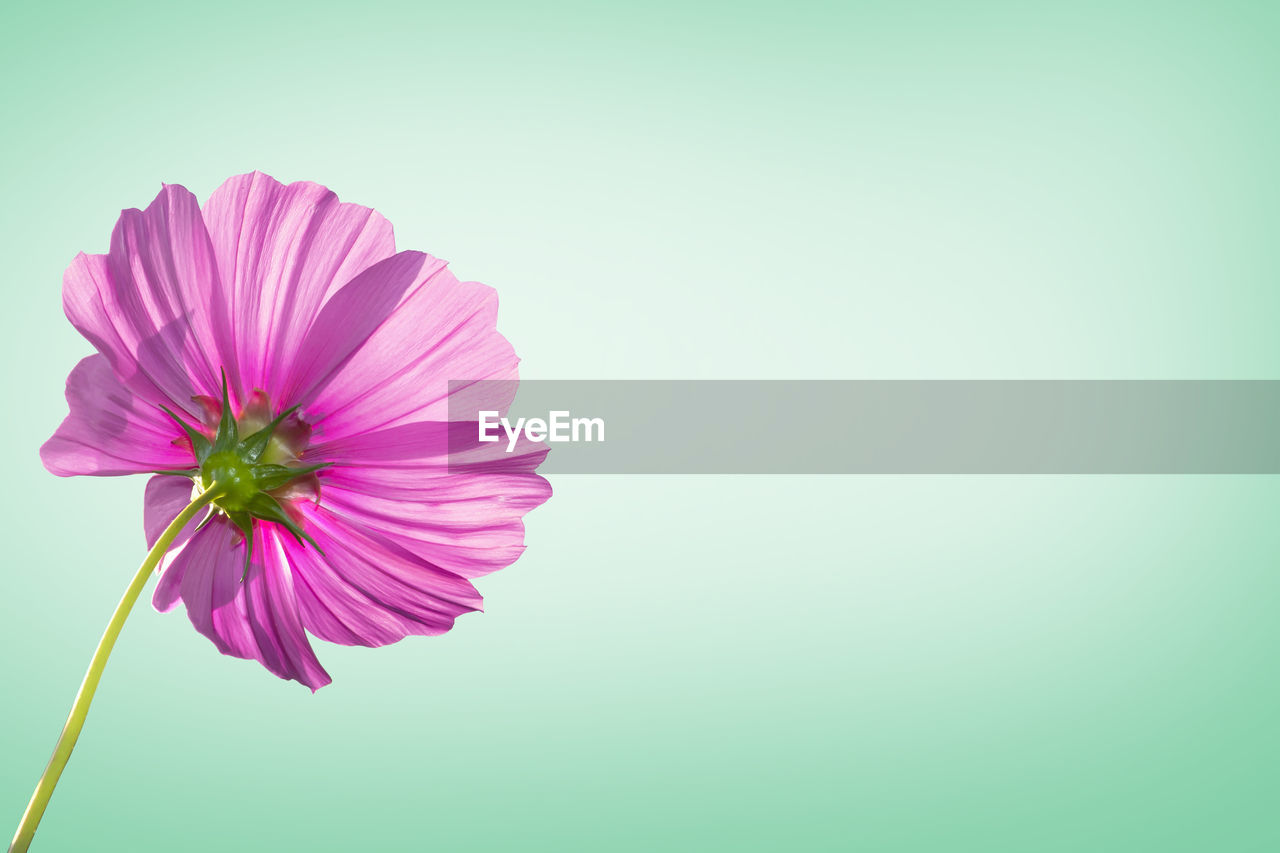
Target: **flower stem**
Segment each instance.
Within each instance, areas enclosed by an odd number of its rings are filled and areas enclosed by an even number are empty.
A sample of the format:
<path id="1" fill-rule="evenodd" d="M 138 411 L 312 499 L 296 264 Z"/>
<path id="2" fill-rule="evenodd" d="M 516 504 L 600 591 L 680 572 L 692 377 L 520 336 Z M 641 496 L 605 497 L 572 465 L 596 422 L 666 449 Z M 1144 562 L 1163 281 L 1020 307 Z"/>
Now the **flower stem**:
<path id="1" fill-rule="evenodd" d="M 72 706 L 70 713 L 47 766 L 38 783 L 9 848 L 9 853 L 23 853 L 27 851 L 56 785 L 75 745 L 88 713 L 90 705 L 108 658 L 127 617 L 150 576 L 180 531 L 209 503 L 222 495 L 223 487 L 215 482 L 191 502 L 169 525 L 159 537 L 144 560 L 116 608 L 90 662 L 89 667 Z"/>

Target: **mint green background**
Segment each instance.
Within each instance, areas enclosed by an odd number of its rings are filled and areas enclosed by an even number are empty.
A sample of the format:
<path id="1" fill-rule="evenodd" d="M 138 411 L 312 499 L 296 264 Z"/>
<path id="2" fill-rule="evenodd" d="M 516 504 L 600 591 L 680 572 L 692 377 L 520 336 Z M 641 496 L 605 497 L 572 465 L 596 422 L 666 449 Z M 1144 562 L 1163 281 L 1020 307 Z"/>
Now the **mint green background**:
<path id="1" fill-rule="evenodd" d="M 110 610 L 141 556 L 140 479 L 58 480 L 42 470 L 35 451 L 63 416 L 63 377 L 89 348 L 60 315 L 60 273 L 76 251 L 103 251 L 119 208 L 145 205 L 165 180 L 206 196 L 226 176 L 257 167 L 285 180 L 314 179 L 389 216 L 402 247 L 427 249 L 502 293 L 501 325 L 536 378 L 1279 378 L 1280 27 L 1274 3 L 749 5 L 281 4 L 253 2 L 183 9 L 166 4 L 6 5 L 0 13 L 0 247 L 3 251 L 3 594 L 0 598 L 0 832 L 16 824 Z M 1266 851 L 1280 849 L 1280 732 L 1277 481 L 1267 478 L 628 478 L 556 478 L 554 499 L 529 517 L 528 555 L 481 584 L 489 606 L 445 637 L 376 650 L 321 648 L 335 682 L 316 695 L 214 651 L 181 615 L 137 611 L 117 648 L 83 738 L 35 842 L 38 850 L 507 850 Z"/>

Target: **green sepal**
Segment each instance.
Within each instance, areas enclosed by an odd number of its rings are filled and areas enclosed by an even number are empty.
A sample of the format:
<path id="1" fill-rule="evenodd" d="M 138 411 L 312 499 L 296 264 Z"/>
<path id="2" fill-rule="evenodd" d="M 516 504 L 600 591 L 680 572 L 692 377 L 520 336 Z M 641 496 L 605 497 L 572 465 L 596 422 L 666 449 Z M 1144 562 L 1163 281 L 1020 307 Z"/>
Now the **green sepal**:
<path id="1" fill-rule="evenodd" d="M 213 521 L 218 515 L 218 511 L 209 511 L 199 523 L 193 531 L 193 533 L 198 532 Z"/>
<path id="2" fill-rule="evenodd" d="M 205 435 L 189 425 L 180 417 L 161 403 L 160 408 L 181 427 L 191 442 L 193 451 L 198 461 L 202 464 L 212 451 L 213 445 Z"/>
<path id="3" fill-rule="evenodd" d="M 249 571 L 253 548 L 253 518 L 249 512 L 233 512 L 228 514 L 229 519 L 244 533 L 245 557 L 244 567 L 240 583 L 244 582 Z"/>
<path id="4" fill-rule="evenodd" d="M 235 449 L 239 442 L 238 427 L 230 405 L 225 369 L 222 374 L 221 403 L 221 415 L 216 435 L 212 445 L 212 452 L 220 452 Z"/>
<path id="5" fill-rule="evenodd" d="M 296 538 L 300 545 L 308 543 L 323 555 L 323 551 L 318 545 L 285 511 L 276 499 L 264 492 L 260 492 L 250 502 L 248 506 L 248 512 L 256 518 L 274 522 L 282 525 Z"/>
<path id="6" fill-rule="evenodd" d="M 247 462 L 256 463 L 266 449 L 275 430 L 283 421 L 287 417 L 301 407 L 295 406 L 284 411 L 269 423 L 240 442 L 237 448 L 237 454 Z"/>
<path id="7" fill-rule="evenodd" d="M 231 408 L 227 376 L 223 369 L 221 388 L 221 411 L 216 433 L 212 441 L 168 409 L 161 407 L 184 431 L 190 440 L 200 466 L 191 469 L 158 471 L 157 474 L 184 476 L 208 481 L 215 478 L 223 479 L 226 492 L 212 503 L 244 534 L 245 559 L 241 582 L 246 581 L 250 569 L 254 544 L 254 521 L 258 519 L 279 524 L 289 531 L 300 544 L 310 546 L 323 553 L 319 546 L 268 492 L 281 487 L 296 479 L 328 467 L 331 463 L 297 467 L 274 464 L 258 464 L 276 430 L 282 422 L 300 407 L 295 406 L 281 413 L 270 422 L 241 441 L 238 425 Z M 201 528 L 217 515 L 217 511 L 209 513 L 197 528 Z"/>
<path id="8" fill-rule="evenodd" d="M 253 475 L 255 480 L 262 491 L 270 491 L 278 488 L 297 478 L 331 466 L 333 463 L 322 463 L 314 465 L 294 468 L 280 465 L 270 464 L 255 465 L 252 469 Z"/>

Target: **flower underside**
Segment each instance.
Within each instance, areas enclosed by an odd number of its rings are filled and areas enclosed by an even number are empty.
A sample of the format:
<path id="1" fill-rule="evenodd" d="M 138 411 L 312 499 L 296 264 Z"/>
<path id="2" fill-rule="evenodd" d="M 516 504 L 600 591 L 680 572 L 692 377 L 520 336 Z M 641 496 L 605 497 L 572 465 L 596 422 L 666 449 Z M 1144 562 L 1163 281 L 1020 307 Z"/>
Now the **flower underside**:
<path id="1" fill-rule="evenodd" d="M 197 465 L 189 469 L 159 471 L 155 473 L 198 478 L 202 490 L 218 486 L 218 496 L 211 501 L 216 511 L 221 511 L 244 535 L 246 577 L 253 549 L 254 519 L 281 524 L 302 544 L 308 543 L 320 550 L 290 511 L 288 499 L 307 492 L 318 498 L 319 487 L 315 473 L 329 464 L 297 465 L 307 431 L 294 417 L 295 425 L 284 426 L 298 407 L 292 407 L 271 418 L 269 402 L 261 392 L 256 391 L 238 420 L 233 413 L 223 372 L 221 401 L 198 397 L 207 412 L 218 414 L 212 438 L 204 431 L 189 424 L 167 407 L 160 406 L 182 429 L 190 444 Z"/>

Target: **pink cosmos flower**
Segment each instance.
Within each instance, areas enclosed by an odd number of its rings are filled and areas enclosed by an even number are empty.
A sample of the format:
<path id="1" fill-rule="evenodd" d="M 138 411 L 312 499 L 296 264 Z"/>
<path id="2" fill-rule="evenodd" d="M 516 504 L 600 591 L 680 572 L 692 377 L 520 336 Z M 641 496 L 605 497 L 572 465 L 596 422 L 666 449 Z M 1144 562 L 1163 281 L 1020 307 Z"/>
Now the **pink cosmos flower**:
<path id="1" fill-rule="evenodd" d="M 166 557 L 152 603 L 163 612 L 183 602 L 193 625 L 224 654 L 258 661 L 276 675 L 316 689 L 330 682 L 307 635 L 339 644 L 381 646 L 411 635 L 438 635 L 482 602 L 470 579 L 507 566 L 523 552 L 523 515 L 550 497 L 549 484 L 534 472 L 547 451 L 529 443 L 508 454 L 502 446 L 475 442 L 475 425 L 449 422 L 450 380 L 516 380 L 518 358 L 495 328 L 497 298 L 492 288 L 458 280 L 441 260 L 418 251 L 395 252 L 391 224 L 371 209 L 344 203 L 317 183 L 282 184 L 257 172 L 227 180 L 202 207 L 185 187 L 167 184 L 147 209 L 122 212 L 106 255 L 79 255 L 65 272 L 63 302 L 69 320 L 99 351 L 76 365 L 66 383 L 70 413 L 40 454 L 55 475 L 119 475 L 157 471 L 144 492 L 144 526 L 150 546 L 200 490 L 219 482 L 229 488 L 181 532 Z"/>

